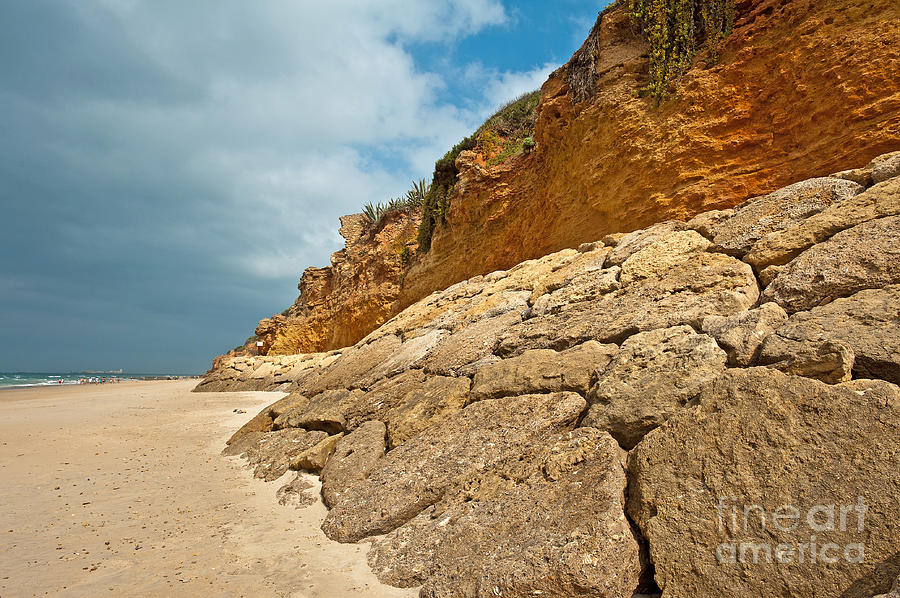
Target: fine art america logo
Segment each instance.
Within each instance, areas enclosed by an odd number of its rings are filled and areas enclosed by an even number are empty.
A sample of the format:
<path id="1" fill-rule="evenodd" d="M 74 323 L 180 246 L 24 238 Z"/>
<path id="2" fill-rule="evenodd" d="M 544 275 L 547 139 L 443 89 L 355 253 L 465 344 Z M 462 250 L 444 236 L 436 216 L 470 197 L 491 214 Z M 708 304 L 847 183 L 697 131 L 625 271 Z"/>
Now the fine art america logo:
<path id="1" fill-rule="evenodd" d="M 794 505 L 782 505 L 768 511 L 760 505 L 740 504 L 738 497 L 720 497 L 717 506 L 719 532 L 742 540 L 720 543 L 716 548 L 716 558 L 720 564 L 747 563 L 807 564 L 812 563 L 832 564 L 841 561 L 855 565 L 865 561 L 865 545 L 861 542 L 837 543 L 829 540 L 838 538 L 857 539 L 864 530 L 867 507 L 862 497 L 857 497 L 856 504 L 819 504 L 806 508 L 799 508 Z M 775 541 L 762 540 L 763 535 L 771 537 L 786 536 L 797 537 L 796 541 L 783 537 Z"/>

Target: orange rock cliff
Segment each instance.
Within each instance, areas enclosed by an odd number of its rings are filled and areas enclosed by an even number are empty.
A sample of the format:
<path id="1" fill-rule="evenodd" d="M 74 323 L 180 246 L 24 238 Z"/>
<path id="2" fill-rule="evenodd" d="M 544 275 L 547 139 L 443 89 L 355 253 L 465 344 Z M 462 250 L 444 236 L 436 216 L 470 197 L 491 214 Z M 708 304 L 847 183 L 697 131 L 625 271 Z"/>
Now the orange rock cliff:
<path id="1" fill-rule="evenodd" d="M 728 207 L 799 180 L 827 174 L 853 164 L 861 166 L 877 155 L 900 148 L 900 4 L 893 0 L 746 0 L 737 4 L 733 31 L 713 52 L 700 53 L 660 105 L 638 92 L 647 80 L 647 45 L 624 9 L 618 6 L 602 12 L 584 45 L 542 86 L 535 127 L 536 148 L 491 167 L 476 151 L 464 151 L 456 161 L 460 172 L 444 223 L 435 230 L 430 252 L 416 251 L 416 233 L 421 213 L 392 211 L 379 226 L 369 226 L 360 214 L 341 218 L 341 231 L 347 247 L 332 255 L 331 267 L 306 269 L 298 286 L 301 295 L 284 314 L 262 320 L 255 330 L 267 354 L 325 351 L 351 345 L 414 302 L 453 283 L 618 232 L 627 232 L 667 219 L 687 219 L 700 212 Z"/>

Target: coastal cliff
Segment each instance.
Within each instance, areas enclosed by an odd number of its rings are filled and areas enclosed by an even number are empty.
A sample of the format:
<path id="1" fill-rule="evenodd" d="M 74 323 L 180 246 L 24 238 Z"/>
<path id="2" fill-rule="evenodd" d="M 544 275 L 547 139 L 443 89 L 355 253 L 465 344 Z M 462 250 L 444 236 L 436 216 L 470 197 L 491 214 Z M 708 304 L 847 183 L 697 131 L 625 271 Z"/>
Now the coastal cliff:
<path id="1" fill-rule="evenodd" d="M 704 212 L 687 221 L 667 220 L 470 278 L 423 298 L 347 349 L 309 354 L 232 359 L 206 377 L 196 390 L 280 390 L 290 393 L 263 410 L 232 436 L 224 454 L 243 456 L 259 479 L 287 482 L 280 493 L 302 492 L 303 478 L 283 479 L 293 470 L 319 473 L 328 514 L 321 529 L 339 542 L 372 542 L 368 563 L 383 582 L 402 587 L 421 586 L 422 597 L 485 596 L 601 596 L 630 598 L 634 592 L 681 596 L 823 596 L 867 598 L 886 593 L 900 574 L 900 477 L 900 386 L 900 151 L 828 176 L 802 180 L 729 209 Z M 778 526 L 780 514 L 796 512 L 798 526 Z"/>
<path id="2" fill-rule="evenodd" d="M 414 230 L 422 216 L 415 212 L 395 212 L 381 230 L 347 232 L 347 248 L 333 255 L 331 267 L 307 269 L 300 283 L 301 295 L 285 314 L 262 320 L 256 332 L 264 343 L 264 354 L 287 354 L 331 350 L 351 345 L 409 305 L 450 284 L 618 232 L 628 232 L 668 219 L 684 220 L 707 210 L 728 208 L 797 180 L 828 174 L 847 164 L 861 164 L 900 145 L 900 5 L 890 0 L 854 1 L 751 0 L 738 3 L 733 31 L 717 45 L 701 52 L 659 105 L 641 92 L 648 78 L 648 44 L 621 3 L 601 13 L 585 44 L 543 85 L 534 118 L 534 150 L 517 152 L 500 161 L 484 155 L 484 145 L 460 153 L 456 161 L 459 176 L 451 191 L 443 221 L 436 225 L 428 251 L 417 250 Z"/>
<path id="3" fill-rule="evenodd" d="M 433 180 L 421 202 L 340 221 L 347 247 L 333 256 L 331 267 L 305 271 L 297 303 L 256 327 L 263 354 L 221 356 L 195 391 L 263 390 L 285 392 L 232 435 L 223 454 L 242 457 L 258 478 L 279 483 L 279 497 L 305 505 L 306 475 L 318 474 L 327 514 L 321 528 L 333 541 L 369 544 L 368 563 L 381 582 L 418 589 L 422 598 L 603 596 L 608 598 L 710 596 L 886 598 L 900 589 L 900 334 L 900 5 L 886 0 L 748 0 L 735 4 L 734 20 L 674 76 L 659 78 L 658 48 L 636 19 L 652 2 L 623 1 L 601 13 L 584 46 L 535 93 L 516 99 L 436 162 Z"/>

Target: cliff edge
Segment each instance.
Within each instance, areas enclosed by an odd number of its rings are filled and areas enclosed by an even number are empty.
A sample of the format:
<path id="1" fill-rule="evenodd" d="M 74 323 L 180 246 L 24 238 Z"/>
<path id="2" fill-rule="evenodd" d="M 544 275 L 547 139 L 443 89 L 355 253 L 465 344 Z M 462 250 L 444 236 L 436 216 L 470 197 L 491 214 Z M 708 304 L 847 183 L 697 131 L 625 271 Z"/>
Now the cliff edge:
<path id="1" fill-rule="evenodd" d="M 668 219 L 686 220 L 703 211 L 728 208 L 797 180 L 824 175 L 846 164 L 860 164 L 900 146 L 900 7 L 892 0 L 859 3 L 852 0 L 746 0 L 737 4 L 733 32 L 718 44 L 701 52 L 659 105 L 641 92 L 648 79 L 648 45 L 621 2 L 601 13 L 582 48 L 542 86 L 535 117 L 533 150 L 514 153 L 504 160 L 486 159 L 481 146 L 460 153 L 455 163 L 459 173 L 427 251 L 417 249 L 414 232 L 422 213 L 397 212 L 381 230 L 350 233 L 346 249 L 333 255 L 331 267 L 307 269 L 300 283 L 301 295 L 285 315 L 263 320 L 257 331 L 264 343 L 264 353 L 288 354 L 329 350 L 351 345 L 410 304 L 456 282 L 619 232 L 628 232 Z"/>

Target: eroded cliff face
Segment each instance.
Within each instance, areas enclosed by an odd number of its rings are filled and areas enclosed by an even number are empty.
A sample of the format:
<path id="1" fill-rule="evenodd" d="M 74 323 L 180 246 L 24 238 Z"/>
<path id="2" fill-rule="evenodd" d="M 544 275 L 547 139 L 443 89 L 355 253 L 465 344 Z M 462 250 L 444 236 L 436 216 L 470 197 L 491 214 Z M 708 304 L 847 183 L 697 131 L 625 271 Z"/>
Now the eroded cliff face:
<path id="1" fill-rule="evenodd" d="M 328 513 L 321 528 L 332 540 L 370 543 L 369 564 L 382 581 L 402 587 L 420 586 L 423 598 L 600 596 L 632 598 L 634 591 L 668 598 L 826 596 L 869 598 L 887 592 L 900 573 L 900 386 L 900 151 L 856 169 L 801 181 L 729 209 L 702 213 L 686 222 L 670 220 L 461 281 L 408 307 L 350 348 L 325 353 L 233 359 L 204 379 L 196 390 L 281 390 L 290 393 L 263 410 L 233 435 L 224 453 L 244 456 L 258 478 L 284 484 L 278 495 L 302 492 L 305 471 L 319 472 Z M 747 507 L 754 517 L 728 524 L 719 515 Z M 848 507 L 854 512 L 847 527 L 836 518 Z M 803 516 L 771 519 L 793 508 Z"/>
<path id="2" fill-rule="evenodd" d="M 657 109 L 653 100 L 637 97 L 646 79 L 646 46 L 625 11 L 617 8 L 602 14 L 583 47 L 544 84 L 536 127 L 537 151 L 519 156 L 493 169 L 485 169 L 471 152 L 460 155 L 461 176 L 451 203 L 447 226 L 436 231 L 430 252 L 414 265 L 404 283 L 401 302 L 404 306 L 454 282 L 621 231 L 627 232 L 667 219 L 685 220 L 702 211 L 730 207 L 795 181 L 836 171 L 843 164 L 861 164 L 900 145 L 900 5 L 894 0 L 755 0 L 738 3 L 734 32 L 718 47 L 718 59 L 703 53 Z"/>
<path id="3" fill-rule="evenodd" d="M 307 268 L 298 286 L 301 294 L 286 314 L 261 320 L 256 329 L 256 334 L 263 343 L 261 354 L 283 354 L 308 353 L 352 345 L 399 311 L 398 296 L 409 258 L 415 247 L 414 240 L 421 215 L 406 211 L 396 211 L 388 214 L 379 225 L 369 225 L 361 214 L 342 216 L 340 233 L 346 241 L 345 248 L 331 255 L 331 266 L 323 268 Z"/>
<path id="4" fill-rule="evenodd" d="M 876 155 L 900 148 L 900 5 L 893 0 L 748 0 L 738 3 L 734 32 L 712 52 L 701 53 L 661 105 L 639 95 L 647 77 L 647 45 L 625 11 L 617 6 L 602 13 L 583 47 L 544 84 L 535 129 L 536 150 L 519 154 L 492 168 L 476 152 L 463 152 L 456 162 L 461 172 L 453 193 L 446 222 L 436 229 L 430 251 L 415 256 L 408 268 L 398 257 L 404 243 L 414 241 L 415 216 L 397 214 L 377 234 L 348 233 L 347 249 L 333 255 L 331 268 L 306 270 L 300 285 L 301 295 L 287 316 L 263 320 L 257 330 L 268 353 L 327 351 L 352 344 L 407 306 L 453 283 L 614 233 L 631 231 L 668 219 L 684 220 L 704 211 L 730 207 L 794 181 L 830 173 L 847 164 L 864 164 Z"/>

